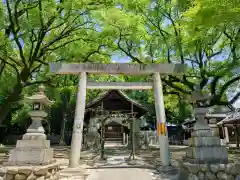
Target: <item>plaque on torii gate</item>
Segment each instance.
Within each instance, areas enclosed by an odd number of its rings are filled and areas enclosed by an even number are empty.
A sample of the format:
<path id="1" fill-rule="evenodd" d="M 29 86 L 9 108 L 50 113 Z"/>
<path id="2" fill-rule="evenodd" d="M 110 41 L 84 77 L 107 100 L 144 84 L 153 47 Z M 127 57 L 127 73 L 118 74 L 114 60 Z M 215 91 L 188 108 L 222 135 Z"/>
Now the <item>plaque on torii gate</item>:
<path id="1" fill-rule="evenodd" d="M 172 64 L 168 63 L 156 64 L 141 64 L 119 63 L 105 64 L 101 63 L 50 63 L 50 72 L 57 74 L 79 74 L 79 81 L 78 86 L 76 107 L 72 138 L 71 145 L 71 153 L 69 163 L 69 167 L 73 168 L 78 166 L 79 164 L 81 145 L 84 116 L 86 96 L 86 88 L 95 89 L 150 89 L 154 88 L 155 106 L 157 121 L 157 127 L 161 127 L 158 131 L 159 140 L 160 144 L 160 154 L 162 165 L 166 166 L 170 165 L 169 149 L 168 136 L 166 130 L 166 118 L 164 106 L 164 100 L 163 95 L 162 84 L 160 74 L 181 74 L 185 72 L 185 65 L 181 64 Z M 96 74 L 114 74 L 137 75 L 152 75 L 153 79 L 153 83 L 145 82 L 129 82 L 123 83 L 113 82 L 106 83 L 96 82 L 87 82 L 87 73 Z"/>
<path id="2" fill-rule="evenodd" d="M 185 68 L 185 66 L 181 64 L 172 64 L 168 63 L 156 64 L 142 64 L 120 63 L 113 63 L 109 64 L 97 63 L 84 63 L 86 64 L 80 63 L 52 63 L 51 62 L 50 67 L 51 72 L 58 74 L 78 74 L 81 72 L 85 72 L 97 74 L 126 74 L 130 75 L 137 74 L 150 74 L 158 72 L 158 73 L 165 74 L 176 74 L 183 73 Z"/>

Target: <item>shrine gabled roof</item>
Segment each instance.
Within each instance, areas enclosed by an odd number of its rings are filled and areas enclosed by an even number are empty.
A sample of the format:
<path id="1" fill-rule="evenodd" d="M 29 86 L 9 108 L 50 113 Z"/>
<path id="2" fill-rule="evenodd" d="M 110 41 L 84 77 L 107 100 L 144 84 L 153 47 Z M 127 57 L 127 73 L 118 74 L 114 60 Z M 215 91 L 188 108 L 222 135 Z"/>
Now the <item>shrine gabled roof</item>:
<path id="1" fill-rule="evenodd" d="M 236 109 L 235 111 L 228 114 L 228 116 L 218 123 L 217 124 L 217 125 L 232 124 L 240 124 L 240 109 Z"/>
<path id="2" fill-rule="evenodd" d="M 218 105 L 211 107 L 208 109 L 208 114 L 227 114 L 233 111 L 233 107 L 231 106 L 216 106 Z"/>
<path id="3" fill-rule="evenodd" d="M 90 108 L 96 104 L 100 103 L 102 101 L 108 97 L 111 93 L 116 92 L 125 100 L 130 103 L 131 103 L 136 107 L 142 110 L 147 112 L 149 110 L 146 107 L 135 100 L 134 100 L 124 93 L 123 91 L 119 90 L 110 90 L 108 91 L 107 91 L 98 95 L 98 97 L 89 102 L 86 106 L 86 109 Z"/>

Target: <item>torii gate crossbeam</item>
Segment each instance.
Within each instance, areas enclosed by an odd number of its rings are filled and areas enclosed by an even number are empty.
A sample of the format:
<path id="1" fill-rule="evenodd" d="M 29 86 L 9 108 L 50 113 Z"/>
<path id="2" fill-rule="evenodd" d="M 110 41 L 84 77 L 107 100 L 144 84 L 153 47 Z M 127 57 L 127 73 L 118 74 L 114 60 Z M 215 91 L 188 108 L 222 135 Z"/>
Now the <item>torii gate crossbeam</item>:
<path id="1" fill-rule="evenodd" d="M 115 63 L 111 64 L 87 64 L 65 63 L 51 63 L 50 68 L 51 72 L 57 74 L 79 74 L 79 81 L 78 86 L 76 107 L 71 146 L 71 151 L 69 163 L 69 167 L 73 168 L 79 165 L 81 147 L 84 115 L 86 99 L 86 91 L 88 87 L 92 89 L 147 89 L 154 88 L 155 106 L 157 121 L 157 127 L 160 145 L 160 155 L 162 164 L 166 166 L 170 165 L 169 149 L 169 145 L 167 132 L 165 111 L 164 107 L 164 103 L 162 87 L 162 83 L 161 79 L 160 74 L 177 74 L 184 73 L 185 66 L 181 64 L 131 64 L 127 63 L 119 64 Z M 87 73 L 100 74 L 125 74 L 127 75 L 152 74 L 153 79 L 153 83 L 120 83 L 115 82 L 111 84 L 101 83 L 103 84 L 98 84 L 91 82 L 87 82 Z"/>

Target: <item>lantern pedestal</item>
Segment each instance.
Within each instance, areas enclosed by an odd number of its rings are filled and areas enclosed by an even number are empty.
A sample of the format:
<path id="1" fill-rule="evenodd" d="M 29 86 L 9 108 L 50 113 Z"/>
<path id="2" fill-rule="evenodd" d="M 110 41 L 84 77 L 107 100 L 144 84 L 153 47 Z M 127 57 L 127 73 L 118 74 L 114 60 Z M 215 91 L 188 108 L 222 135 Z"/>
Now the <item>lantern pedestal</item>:
<path id="1" fill-rule="evenodd" d="M 211 129 L 205 121 L 204 118 L 207 112 L 207 108 L 197 108 L 195 109 L 196 113 L 196 119 L 197 117 L 196 123 L 191 134 L 191 138 L 189 138 L 189 148 L 188 148 L 185 160 L 186 160 L 191 163 L 205 164 L 207 163 L 211 164 L 212 163 L 218 163 L 227 164 L 228 162 L 228 153 L 226 148 L 222 146 L 221 147 L 220 138 L 215 136 L 214 136 Z"/>
<path id="2" fill-rule="evenodd" d="M 54 162 L 53 155 L 53 148 L 50 147 L 50 141 L 46 139 L 46 135 L 44 133 L 44 129 L 41 123 L 42 119 L 47 116 L 47 115 L 48 114 L 41 110 L 34 110 L 29 112 L 29 114 L 33 120 L 32 123 L 27 130 L 27 133 L 23 135 L 23 136 L 22 140 L 18 140 L 15 149 L 11 150 L 9 159 L 8 163 L 11 165 L 29 165 L 27 164 L 36 165 L 46 165 Z"/>
<path id="3" fill-rule="evenodd" d="M 41 122 L 43 118 L 45 118 L 47 115 L 47 113 L 43 111 L 39 110 L 33 110 L 35 111 L 31 111 L 28 113 L 32 120 L 32 123 L 27 130 L 27 133 L 39 133 L 44 134 L 44 132 L 45 132 Z"/>

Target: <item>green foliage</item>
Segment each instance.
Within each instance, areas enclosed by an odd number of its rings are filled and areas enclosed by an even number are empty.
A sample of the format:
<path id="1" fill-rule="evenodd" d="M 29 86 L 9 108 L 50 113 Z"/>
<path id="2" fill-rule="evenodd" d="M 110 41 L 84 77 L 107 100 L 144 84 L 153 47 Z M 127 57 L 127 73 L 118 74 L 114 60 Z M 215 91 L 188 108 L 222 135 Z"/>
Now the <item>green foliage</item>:
<path id="1" fill-rule="evenodd" d="M 200 24 L 201 26 L 205 26 L 205 28 L 210 27 L 208 26 L 212 27 L 216 25 L 218 26 L 227 25 L 225 24 L 239 25 L 240 21 L 240 17 L 239 15 L 240 9 L 239 0 L 228 0 L 224 1 L 212 0 L 196 0 L 191 3 L 191 4 L 190 8 L 184 14 L 187 19 L 192 19 L 194 23 Z"/>
<path id="2" fill-rule="evenodd" d="M 28 106 L 20 103 L 24 95 L 30 95 L 35 92 L 38 85 L 44 83 L 47 88 L 46 94 L 56 102 L 49 110 L 49 121 L 52 126 L 52 131 L 57 132 L 61 129 L 60 121 L 67 117 L 68 121 L 67 130 L 69 130 L 74 116 L 76 97 L 76 90 L 78 82 L 77 76 L 73 75 L 57 76 L 49 73 L 48 63 L 54 61 L 83 63 L 87 62 L 98 63 L 111 63 L 111 55 L 116 54 L 127 56 L 131 59 L 132 63 L 180 63 L 186 65 L 186 73 L 182 75 L 161 75 L 163 87 L 167 118 L 168 121 L 181 122 L 192 115 L 192 107 L 190 103 L 190 95 L 196 85 L 200 85 L 202 91 L 208 93 L 212 98 L 208 106 L 219 105 L 228 105 L 234 103 L 240 95 L 238 92 L 230 101 L 226 97 L 226 92 L 230 89 L 235 89 L 240 80 L 239 67 L 239 39 L 240 35 L 239 24 L 239 1 L 195 0 L 171 1 L 161 0 L 157 1 L 141 0 L 117 0 L 97 1 L 89 0 L 79 1 L 75 0 L 69 1 L 48 1 L 38 0 L 30 3 L 22 0 L 11 1 L 7 0 L 0 3 L 0 115 L 0 124 L 7 117 L 11 117 L 12 122 L 24 122 L 27 117 Z M 152 121 L 156 120 L 154 109 L 154 97 L 152 91 L 127 91 L 127 94 L 149 108 L 148 118 Z M 139 81 L 144 82 L 152 80 L 151 76 L 93 75 L 89 74 L 88 79 L 101 82 L 111 81 L 130 82 Z M 97 97 L 103 90 L 89 90 L 87 94 L 87 103 Z"/>
<path id="3" fill-rule="evenodd" d="M 124 53 L 131 58 L 133 62 L 144 63 L 157 63 L 162 62 L 186 64 L 186 71 L 185 75 L 179 76 L 174 76 L 170 75 L 162 77 L 166 94 L 170 94 L 181 95 L 181 94 L 190 95 L 196 85 L 200 85 L 202 90 L 208 93 L 212 98 L 208 106 L 217 105 L 227 105 L 232 103 L 238 98 L 239 94 L 229 101 L 223 98 L 225 93 L 231 85 L 240 80 L 239 68 L 239 38 L 240 33 L 239 28 L 236 22 L 238 21 L 237 16 L 230 23 L 224 20 L 217 26 L 218 21 L 215 21 L 216 16 L 221 13 L 228 4 L 233 9 L 225 11 L 232 18 L 231 12 L 235 12 L 237 8 L 233 7 L 230 1 L 223 2 L 213 1 L 197 1 L 153 1 L 149 7 L 134 11 L 127 10 L 141 16 L 142 22 L 148 35 L 143 37 L 141 47 L 138 43 L 138 40 L 131 39 L 130 41 L 126 36 L 121 36 L 117 39 L 122 43 L 118 44 L 119 49 Z M 212 26 L 205 21 L 200 23 L 197 19 L 203 17 L 204 11 L 201 15 L 200 11 L 210 10 L 214 22 Z M 136 52 L 136 45 L 140 50 Z M 208 22 L 208 18 L 202 18 Z M 223 19 L 217 18 L 221 21 Z"/>
<path id="4" fill-rule="evenodd" d="M 115 28 L 111 24 L 119 21 L 119 25 L 127 29 L 134 34 L 139 31 L 137 27 L 139 22 L 138 17 L 131 13 L 131 20 L 125 13 L 126 11 L 115 6 L 121 2 L 110 1 L 98 2 L 90 0 L 78 2 L 77 0 L 73 1 L 44 1 L 40 0 L 31 2 L 20 0 L 14 1 L 6 0 L 6 2 L 0 2 L 0 12 L 1 16 L 0 21 L 0 78 L 0 82 L 4 81 L 9 78 L 12 78 L 11 85 L 4 87 L 0 93 L 1 100 L 0 111 L 1 115 L 0 122 L 4 120 L 10 111 L 13 104 L 20 100 L 24 89 L 29 86 L 36 84 L 45 83 L 50 84 L 55 81 L 55 77 L 51 76 L 48 71 L 43 65 L 48 65 L 49 62 L 57 61 L 86 62 L 109 62 L 111 53 L 115 48 Z"/>
<path id="5" fill-rule="evenodd" d="M 16 111 L 12 114 L 12 119 L 11 123 L 14 124 L 14 123 L 21 124 L 24 126 L 29 118 L 28 112 L 32 109 L 31 105 L 25 104 L 18 110 Z"/>

